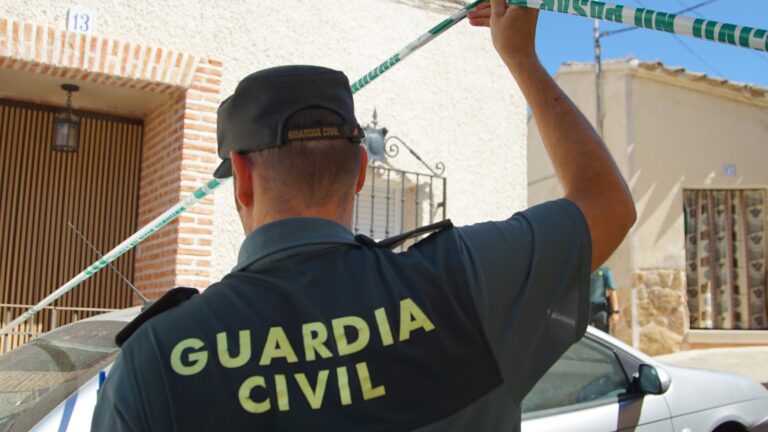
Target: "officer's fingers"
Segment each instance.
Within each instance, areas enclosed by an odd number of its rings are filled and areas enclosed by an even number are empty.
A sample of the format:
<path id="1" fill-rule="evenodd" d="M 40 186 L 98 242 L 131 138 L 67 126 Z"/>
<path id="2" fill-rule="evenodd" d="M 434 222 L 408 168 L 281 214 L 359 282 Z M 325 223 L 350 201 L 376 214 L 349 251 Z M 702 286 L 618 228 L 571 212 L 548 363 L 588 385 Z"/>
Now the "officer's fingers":
<path id="1" fill-rule="evenodd" d="M 479 18 L 490 18 L 491 14 L 490 4 L 486 3 L 482 3 L 484 4 L 479 5 L 476 9 L 472 10 L 467 13 L 467 17 L 472 20 Z M 485 6 L 482 9 L 481 6 Z"/>
<path id="2" fill-rule="evenodd" d="M 476 18 L 474 19 L 470 19 L 469 21 L 470 25 L 480 27 L 490 27 L 490 18 Z"/>
<path id="3" fill-rule="evenodd" d="M 490 0 L 491 8 L 491 14 L 493 18 L 497 19 L 502 17 L 505 15 L 507 8 L 507 4 L 505 0 Z"/>
<path id="4" fill-rule="evenodd" d="M 479 4 L 472 10 L 479 11 L 486 10 L 490 10 L 491 6 L 490 3 L 486 2 L 484 2 Z"/>

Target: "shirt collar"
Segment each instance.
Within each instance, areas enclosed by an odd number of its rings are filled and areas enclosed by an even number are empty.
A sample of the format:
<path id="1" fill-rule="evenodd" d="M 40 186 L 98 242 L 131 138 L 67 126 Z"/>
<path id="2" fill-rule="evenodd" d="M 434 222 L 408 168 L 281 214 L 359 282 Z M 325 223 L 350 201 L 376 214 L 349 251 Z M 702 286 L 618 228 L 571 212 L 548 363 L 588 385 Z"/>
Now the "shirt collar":
<path id="1" fill-rule="evenodd" d="M 269 255 L 288 249 L 309 245 L 328 244 L 343 244 L 361 246 L 355 240 L 352 232 L 346 227 L 336 222 L 327 219 L 307 217 L 299 217 L 280 220 L 266 224 L 256 229 L 246 237 L 240 249 L 237 264 L 232 271 L 238 271 Z"/>

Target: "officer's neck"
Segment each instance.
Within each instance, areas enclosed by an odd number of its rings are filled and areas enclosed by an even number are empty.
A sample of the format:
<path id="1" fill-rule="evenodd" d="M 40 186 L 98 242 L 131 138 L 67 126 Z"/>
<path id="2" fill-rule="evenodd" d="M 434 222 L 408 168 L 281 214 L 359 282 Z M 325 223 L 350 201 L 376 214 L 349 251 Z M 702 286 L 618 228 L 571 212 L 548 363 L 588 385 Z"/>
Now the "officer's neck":
<path id="1" fill-rule="evenodd" d="M 352 226 L 352 205 L 342 206 L 334 202 L 325 205 L 309 207 L 295 204 L 288 206 L 255 206 L 250 209 L 241 209 L 240 213 L 246 236 L 263 225 L 285 219 L 304 217 L 309 217 L 327 219 L 338 223 L 345 226 L 350 230 Z"/>

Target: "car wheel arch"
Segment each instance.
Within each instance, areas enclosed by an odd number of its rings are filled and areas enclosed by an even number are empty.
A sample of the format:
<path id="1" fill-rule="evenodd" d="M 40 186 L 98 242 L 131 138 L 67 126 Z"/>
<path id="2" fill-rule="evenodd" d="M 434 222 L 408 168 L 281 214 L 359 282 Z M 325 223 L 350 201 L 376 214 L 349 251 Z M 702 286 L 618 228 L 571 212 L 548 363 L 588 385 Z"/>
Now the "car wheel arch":
<path id="1" fill-rule="evenodd" d="M 712 432 L 747 432 L 746 426 L 737 421 L 732 421 L 732 420 L 721 424 L 714 428 Z"/>

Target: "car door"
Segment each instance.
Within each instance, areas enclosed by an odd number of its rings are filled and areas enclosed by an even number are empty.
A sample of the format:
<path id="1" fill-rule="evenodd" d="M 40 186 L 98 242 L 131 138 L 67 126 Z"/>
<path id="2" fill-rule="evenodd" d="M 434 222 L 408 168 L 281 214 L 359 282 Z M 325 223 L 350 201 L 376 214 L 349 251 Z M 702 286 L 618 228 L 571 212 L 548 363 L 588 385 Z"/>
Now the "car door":
<path id="1" fill-rule="evenodd" d="M 525 398 L 522 404 L 523 417 L 522 428 L 524 432 L 552 431 L 593 432 L 630 430 L 640 432 L 672 432 L 673 428 L 668 407 L 663 396 L 640 394 L 634 391 L 632 376 L 638 370 L 625 370 L 629 368 L 635 369 L 639 363 L 620 362 L 614 348 L 601 341 L 585 336 L 562 356 L 542 378 Z"/>

